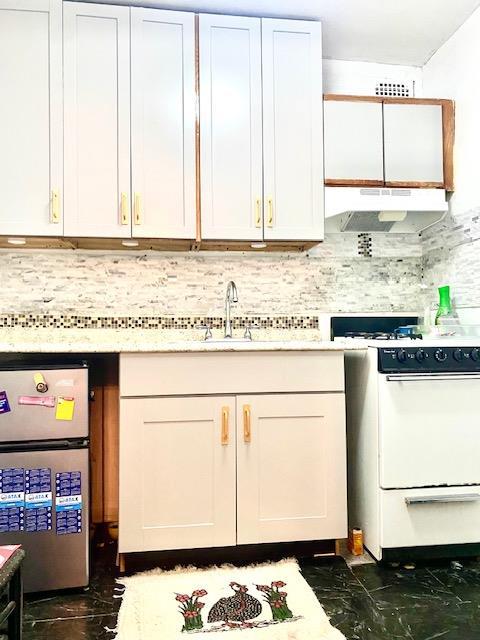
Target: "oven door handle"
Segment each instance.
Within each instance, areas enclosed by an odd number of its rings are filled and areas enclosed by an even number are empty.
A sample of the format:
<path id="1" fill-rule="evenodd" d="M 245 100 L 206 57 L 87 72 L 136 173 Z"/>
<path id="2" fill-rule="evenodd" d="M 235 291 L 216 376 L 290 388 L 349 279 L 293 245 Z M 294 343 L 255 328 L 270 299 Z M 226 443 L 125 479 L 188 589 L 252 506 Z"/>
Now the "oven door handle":
<path id="1" fill-rule="evenodd" d="M 387 382 L 405 382 L 428 381 L 435 381 L 444 380 L 448 381 L 480 379 L 480 373 L 450 374 L 425 374 L 420 373 L 416 374 L 395 374 L 387 375 L 386 378 Z"/>
<path id="2" fill-rule="evenodd" d="M 447 495 L 425 496 L 417 496 L 405 497 L 405 502 L 408 506 L 418 504 L 441 503 L 464 502 L 475 502 L 480 500 L 480 494 L 476 493 L 469 493 L 467 494 L 453 494 Z"/>

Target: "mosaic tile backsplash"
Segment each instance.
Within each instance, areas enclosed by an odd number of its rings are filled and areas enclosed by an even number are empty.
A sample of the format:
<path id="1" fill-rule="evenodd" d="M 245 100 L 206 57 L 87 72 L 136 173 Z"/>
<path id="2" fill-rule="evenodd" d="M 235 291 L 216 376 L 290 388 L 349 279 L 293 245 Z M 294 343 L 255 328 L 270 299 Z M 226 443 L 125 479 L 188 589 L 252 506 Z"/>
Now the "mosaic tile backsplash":
<path id="1" fill-rule="evenodd" d="M 5 314 L 0 316 L 0 328 L 53 328 L 68 329 L 72 328 L 99 329 L 142 329 L 183 330 L 204 329 L 208 326 L 211 330 L 224 328 L 226 318 L 218 316 L 156 317 L 85 316 L 71 315 L 25 314 Z M 237 329 L 249 328 L 270 329 L 290 329 L 295 330 L 302 329 L 315 330 L 319 328 L 318 316 L 277 316 L 273 317 L 263 316 L 244 316 L 242 317 L 232 317 L 232 328 Z"/>
<path id="2" fill-rule="evenodd" d="M 18 315 L 31 317 L 42 326 L 58 326 L 75 318 L 76 326 L 92 322 L 104 327 L 106 317 L 123 323 L 140 322 L 142 327 L 159 318 L 164 320 L 187 318 L 189 322 L 223 318 L 225 287 L 230 278 L 236 281 L 240 302 L 231 309 L 235 317 L 257 318 L 256 325 L 263 318 L 288 317 L 313 318 L 320 312 L 372 311 L 414 309 L 419 307 L 422 250 L 419 236 L 389 235 L 358 239 L 356 234 L 332 235 L 322 244 L 307 253 L 209 253 L 112 252 L 49 250 L 0 251 L 0 315 L 2 324 L 7 325 Z"/>
<path id="3" fill-rule="evenodd" d="M 438 300 L 437 287 L 447 284 L 451 286 L 452 295 L 456 305 L 473 307 L 480 306 L 480 208 L 458 213 L 448 213 L 443 222 L 422 233 L 424 304 L 429 304 Z"/>

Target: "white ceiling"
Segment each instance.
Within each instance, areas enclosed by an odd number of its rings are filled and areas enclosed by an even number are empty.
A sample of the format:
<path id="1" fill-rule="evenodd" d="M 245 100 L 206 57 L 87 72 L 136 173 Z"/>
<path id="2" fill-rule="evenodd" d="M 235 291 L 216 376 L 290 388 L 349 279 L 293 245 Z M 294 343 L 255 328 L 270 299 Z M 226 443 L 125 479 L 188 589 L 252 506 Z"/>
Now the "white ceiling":
<path id="1" fill-rule="evenodd" d="M 328 58 L 422 66 L 438 48 L 446 41 L 480 4 L 480 0 L 164 0 L 102 0 L 112 4 L 130 4 L 142 6 L 161 6 L 167 8 L 244 15 L 260 15 L 280 17 L 320 19 L 324 25 L 324 56 Z"/>

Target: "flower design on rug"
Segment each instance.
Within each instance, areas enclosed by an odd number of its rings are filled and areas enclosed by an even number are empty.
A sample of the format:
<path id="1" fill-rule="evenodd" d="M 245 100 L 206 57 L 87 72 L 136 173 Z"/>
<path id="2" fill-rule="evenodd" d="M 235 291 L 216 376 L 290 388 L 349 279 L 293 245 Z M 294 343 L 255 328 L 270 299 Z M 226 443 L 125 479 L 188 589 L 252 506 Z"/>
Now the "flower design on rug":
<path id="1" fill-rule="evenodd" d="M 273 581 L 270 586 L 268 585 L 256 585 L 257 589 L 263 593 L 264 599 L 269 605 L 271 609 L 272 615 L 274 621 L 282 622 L 293 617 L 293 615 L 287 604 L 287 592 L 279 590 L 286 586 L 286 583 L 282 581 Z"/>
<path id="2" fill-rule="evenodd" d="M 181 631 L 188 631 L 199 630 L 203 628 L 203 622 L 201 612 L 205 604 L 199 600 L 201 598 L 207 595 L 207 591 L 204 589 L 199 589 L 192 592 L 190 596 L 186 594 L 176 594 L 176 601 L 180 603 L 179 610 L 184 619 L 184 624 Z"/>
<path id="3" fill-rule="evenodd" d="M 224 626 L 232 628 L 235 627 L 248 627 L 252 625 L 247 622 L 259 616 L 262 611 L 262 606 L 259 600 L 248 594 L 248 587 L 237 582 L 230 582 L 230 587 L 234 591 L 234 595 L 222 598 L 215 603 L 209 611 L 208 618 L 208 623 L 222 622 Z"/>

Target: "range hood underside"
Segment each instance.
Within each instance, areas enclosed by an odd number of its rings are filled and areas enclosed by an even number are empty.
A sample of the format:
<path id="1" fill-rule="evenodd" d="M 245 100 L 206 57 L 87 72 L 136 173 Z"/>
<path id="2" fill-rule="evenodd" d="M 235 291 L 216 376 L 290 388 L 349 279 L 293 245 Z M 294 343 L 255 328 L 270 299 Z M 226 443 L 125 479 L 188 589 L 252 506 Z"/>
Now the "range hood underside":
<path id="1" fill-rule="evenodd" d="M 445 191 L 440 189 L 399 189 L 340 187 L 326 187 L 325 192 L 325 232 L 333 233 L 417 233 L 437 223 L 443 219 L 448 208 Z"/>

